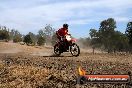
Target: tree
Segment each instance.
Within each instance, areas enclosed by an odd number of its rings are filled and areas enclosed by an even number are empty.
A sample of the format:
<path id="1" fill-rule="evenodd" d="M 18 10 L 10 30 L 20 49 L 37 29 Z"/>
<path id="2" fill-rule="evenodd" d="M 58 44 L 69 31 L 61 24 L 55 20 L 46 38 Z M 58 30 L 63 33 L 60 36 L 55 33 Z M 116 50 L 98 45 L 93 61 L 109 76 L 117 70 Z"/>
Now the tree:
<path id="1" fill-rule="evenodd" d="M 32 44 L 33 42 L 29 34 L 25 36 L 23 42 L 24 42 L 28 45 Z"/>
<path id="2" fill-rule="evenodd" d="M 15 42 L 21 42 L 22 40 L 22 38 L 20 36 L 16 35 L 15 37 L 14 35 L 13 42 L 17 43 Z"/>
<path id="3" fill-rule="evenodd" d="M 46 36 L 50 36 L 51 37 L 52 36 L 54 32 L 54 27 L 53 29 L 51 25 L 47 25 L 45 28 L 44 32 Z"/>
<path id="4" fill-rule="evenodd" d="M 93 38 L 98 37 L 97 33 L 98 33 L 96 29 L 90 29 L 90 30 L 89 34 L 91 38 Z"/>
<path id="5" fill-rule="evenodd" d="M 44 45 L 45 41 L 45 38 L 41 36 L 39 36 L 38 39 L 37 43 L 39 46 Z"/>
<path id="6" fill-rule="evenodd" d="M 5 29 L 0 29 L 0 40 L 4 40 L 8 41 L 9 39 L 9 32 Z"/>
<path id="7" fill-rule="evenodd" d="M 89 34 L 91 38 L 90 45 L 91 47 L 92 45 L 93 50 L 93 54 L 94 52 L 95 47 L 96 48 L 100 48 L 101 46 L 101 42 L 99 36 L 99 32 L 95 29 L 90 29 L 90 33 Z"/>
<path id="8" fill-rule="evenodd" d="M 56 33 L 54 33 L 52 37 L 52 41 L 51 42 L 53 46 L 54 46 L 56 42 L 58 39 Z"/>
<path id="9" fill-rule="evenodd" d="M 48 43 L 48 44 L 52 42 L 52 37 L 55 31 L 55 29 L 50 25 L 46 25 L 45 27 L 40 30 L 38 31 L 40 32 L 38 32 L 40 36 L 44 36 L 46 39 L 46 43 Z"/>
<path id="10" fill-rule="evenodd" d="M 97 48 L 102 48 L 109 51 L 107 52 L 109 53 L 115 50 L 117 48 L 116 44 L 117 46 L 117 42 L 120 43 L 121 43 L 120 40 L 121 42 L 120 36 L 123 35 L 115 31 L 116 25 L 116 21 L 112 18 L 108 18 L 107 20 L 103 20 L 100 24 L 100 27 L 98 31 L 94 29 L 90 29 L 90 34 L 89 32 L 91 39 L 91 46 L 94 48 L 99 47 Z"/>
<path id="11" fill-rule="evenodd" d="M 22 35 L 18 30 L 12 29 L 10 33 L 10 39 L 14 41 L 12 42 L 21 42 L 22 40 Z"/>
<path id="12" fill-rule="evenodd" d="M 129 43 L 132 47 L 132 22 L 130 22 L 127 24 L 126 33 L 126 34 L 129 39 Z"/>
<path id="13" fill-rule="evenodd" d="M 108 53 L 112 52 L 113 46 L 113 36 L 115 31 L 116 25 L 116 21 L 112 18 L 107 18 L 109 19 L 105 20 L 100 23 L 99 34 L 99 38 L 102 44 L 105 48 L 106 49 L 108 50 Z"/>
<path id="14" fill-rule="evenodd" d="M 30 32 L 29 31 L 28 36 L 29 34 L 32 40 L 33 45 L 35 45 L 37 43 L 38 39 L 37 40 L 37 35 L 33 34 L 35 33 Z"/>
<path id="15" fill-rule="evenodd" d="M 113 39 L 113 46 L 114 52 L 119 51 L 119 52 L 123 51 L 127 51 L 129 46 L 128 41 L 128 40 L 127 36 L 119 31 L 115 31 L 112 39 Z"/>
<path id="16" fill-rule="evenodd" d="M 127 38 L 128 37 L 130 49 L 132 53 L 132 22 L 130 22 L 127 24 L 126 33 Z"/>
<path id="17" fill-rule="evenodd" d="M 12 41 L 15 35 L 15 30 L 13 28 L 10 33 L 10 38 Z"/>
<path id="18" fill-rule="evenodd" d="M 42 30 L 42 29 L 38 31 L 38 35 L 44 37 L 46 37 L 46 33 L 45 35 L 44 30 Z"/>
<path id="19" fill-rule="evenodd" d="M 99 32 L 95 29 L 90 29 L 89 36 L 90 34 L 91 40 L 91 45 L 95 46 L 94 45 L 96 46 L 96 45 L 100 43 L 99 38 Z"/>

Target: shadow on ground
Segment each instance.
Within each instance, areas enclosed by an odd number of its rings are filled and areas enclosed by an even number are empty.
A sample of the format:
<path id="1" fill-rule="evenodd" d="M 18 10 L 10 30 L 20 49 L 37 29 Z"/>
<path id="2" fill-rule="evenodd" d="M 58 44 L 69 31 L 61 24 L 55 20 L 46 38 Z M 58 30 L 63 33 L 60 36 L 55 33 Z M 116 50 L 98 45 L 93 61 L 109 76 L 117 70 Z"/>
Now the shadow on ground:
<path id="1" fill-rule="evenodd" d="M 41 57 L 72 57 L 74 56 L 68 56 L 60 55 L 60 56 L 53 54 L 54 55 L 44 56 Z"/>

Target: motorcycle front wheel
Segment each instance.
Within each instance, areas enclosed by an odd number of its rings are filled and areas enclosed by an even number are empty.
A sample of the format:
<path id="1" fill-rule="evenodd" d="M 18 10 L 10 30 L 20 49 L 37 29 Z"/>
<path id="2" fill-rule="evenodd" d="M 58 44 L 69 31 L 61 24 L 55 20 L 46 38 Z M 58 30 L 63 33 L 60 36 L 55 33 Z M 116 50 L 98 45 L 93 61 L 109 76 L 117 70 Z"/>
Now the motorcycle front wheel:
<path id="1" fill-rule="evenodd" d="M 75 43 L 73 43 L 70 47 L 70 51 L 72 55 L 77 57 L 78 55 L 79 57 L 80 51 L 80 50 L 79 46 Z"/>

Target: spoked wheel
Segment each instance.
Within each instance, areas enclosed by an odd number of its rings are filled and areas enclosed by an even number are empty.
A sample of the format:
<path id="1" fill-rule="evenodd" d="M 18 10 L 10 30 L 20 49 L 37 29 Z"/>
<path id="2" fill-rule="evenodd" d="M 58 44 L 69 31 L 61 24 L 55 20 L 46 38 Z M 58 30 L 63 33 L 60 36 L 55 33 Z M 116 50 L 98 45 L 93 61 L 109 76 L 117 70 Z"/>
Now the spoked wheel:
<path id="1" fill-rule="evenodd" d="M 58 45 L 55 45 L 54 47 L 54 51 L 55 55 L 60 56 L 61 53 Z"/>
<path id="2" fill-rule="evenodd" d="M 70 51 L 73 56 L 79 56 L 80 52 L 80 49 L 78 45 L 76 44 L 74 42 L 70 48 Z"/>

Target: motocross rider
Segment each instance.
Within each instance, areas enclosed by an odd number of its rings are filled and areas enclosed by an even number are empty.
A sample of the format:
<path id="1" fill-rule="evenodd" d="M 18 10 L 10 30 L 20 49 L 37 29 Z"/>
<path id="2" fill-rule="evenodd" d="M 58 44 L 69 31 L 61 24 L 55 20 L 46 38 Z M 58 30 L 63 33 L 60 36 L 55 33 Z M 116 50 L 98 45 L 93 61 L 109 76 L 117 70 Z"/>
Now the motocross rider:
<path id="1" fill-rule="evenodd" d="M 68 26 L 70 25 L 67 24 L 63 24 L 63 28 L 61 28 L 57 31 L 56 32 L 57 38 L 58 38 L 60 42 L 65 43 L 67 46 L 67 42 L 65 38 L 65 37 L 68 33 Z M 68 47 L 67 48 L 68 50 Z"/>

